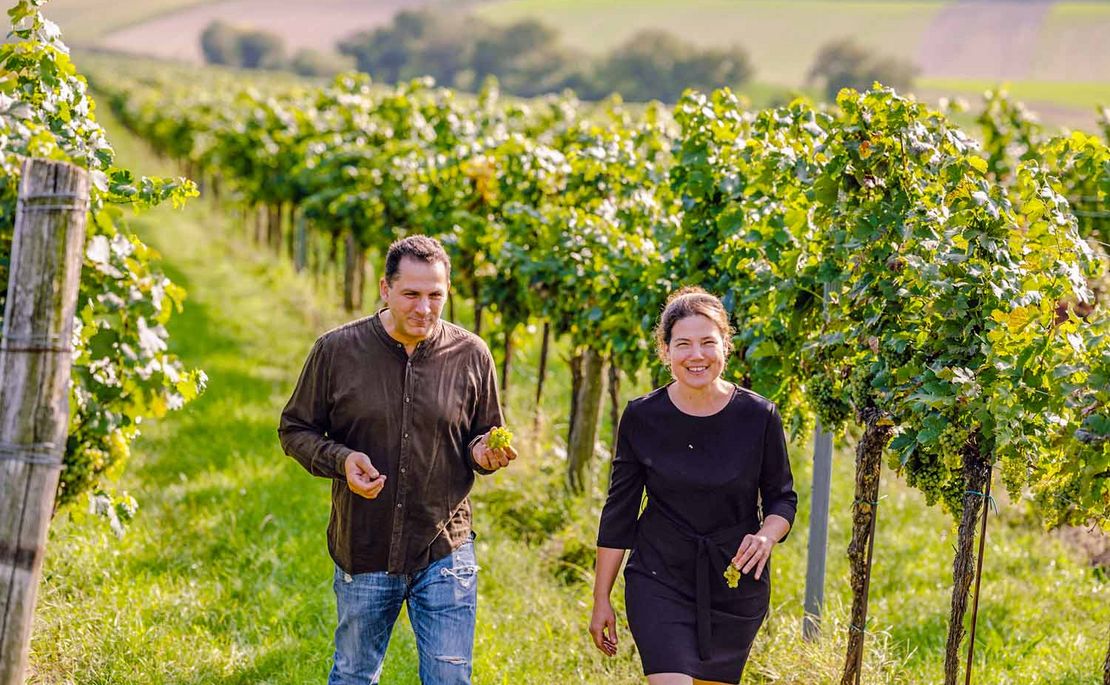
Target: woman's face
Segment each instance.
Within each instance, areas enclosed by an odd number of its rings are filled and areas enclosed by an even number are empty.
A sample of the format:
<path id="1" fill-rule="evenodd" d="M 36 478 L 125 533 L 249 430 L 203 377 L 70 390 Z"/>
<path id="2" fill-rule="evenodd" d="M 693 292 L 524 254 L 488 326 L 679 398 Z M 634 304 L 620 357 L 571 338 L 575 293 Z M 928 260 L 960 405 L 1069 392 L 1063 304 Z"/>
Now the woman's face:
<path id="1" fill-rule="evenodd" d="M 725 346 L 720 331 L 713 321 L 703 315 L 693 315 L 677 320 L 672 329 L 670 342 L 667 348 L 668 359 L 672 375 L 678 383 L 695 390 L 701 390 L 713 384 L 723 372 L 725 363 Z"/>

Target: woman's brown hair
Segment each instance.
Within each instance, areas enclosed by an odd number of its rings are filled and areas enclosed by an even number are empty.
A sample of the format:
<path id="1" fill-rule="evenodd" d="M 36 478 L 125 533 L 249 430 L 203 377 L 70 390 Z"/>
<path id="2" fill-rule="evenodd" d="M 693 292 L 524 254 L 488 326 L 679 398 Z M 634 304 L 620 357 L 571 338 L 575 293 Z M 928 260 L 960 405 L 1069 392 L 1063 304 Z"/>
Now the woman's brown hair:
<path id="1" fill-rule="evenodd" d="M 733 333 L 728 314 L 719 298 L 696 286 L 684 286 L 670 295 L 654 331 L 659 358 L 666 364 L 667 360 L 666 354 L 671 338 L 673 327 L 678 321 L 691 316 L 699 315 L 704 316 L 714 323 L 721 335 L 724 345 L 724 354 L 727 360 L 733 349 L 732 341 Z"/>

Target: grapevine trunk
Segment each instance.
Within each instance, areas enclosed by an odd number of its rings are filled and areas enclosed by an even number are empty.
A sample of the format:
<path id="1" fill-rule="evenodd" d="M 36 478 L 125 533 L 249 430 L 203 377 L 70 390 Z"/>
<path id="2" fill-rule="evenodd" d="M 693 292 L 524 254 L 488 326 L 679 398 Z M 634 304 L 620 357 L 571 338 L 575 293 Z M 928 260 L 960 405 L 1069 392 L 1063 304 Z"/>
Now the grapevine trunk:
<path id="1" fill-rule="evenodd" d="M 541 412 L 541 403 L 543 392 L 544 383 L 546 375 L 550 341 L 550 322 L 544 321 L 538 372 L 533 419 L 533 433 L 538 434 L 540 426 Z"/>
<path id="2" fill-rule="evenodd" d="M 860 411 L 860 418 L 866 429 L 856 449 L 856 481 L 852 536 L 848 551 L 851 571 L 852 605 L 848 645 L 841 685 L 853 685 L 858 682 L 862 661 L 866 623 L 871 560 L 870 549 L 875 530 L 876 506 L 878 499 L 883 449 L 890 437 L 892 426 L 877 409 L 870 407 Z"/>
<path id="3" fill-rule="evenodd" d="M 598 419 L 602 396 L 602 382 L 605 364 L 604 359 L 599 352 L 589 348 L 585 348 L 577 353 L 572 363 L 572 374 L 577 377 L 572 396 L 572 408 L 567 445 L 568 484 L 572 492 L 580 493 L 585 490 L 589 464 L 592 460 L 597 435 Z"/>
<path id="4" fill-rule="evenodd" d="M 974 553 L 975 529 L 981 509 L 984 505 L 984 494 L 991 467 L 980 453 L 977 434 L 973 434 L 961 450 L 963 465 L 965 493 L 963 499 L 963 507 L 958 531 L 956 555 L 953 566 L 953 587 L 945 659 L 945 685 L 956 685 L 959 674 L 959 652 L 964 633 L 963 621 L 966 611 L 970 586 L 974 575 Z"/>
<path id="5" fill-rule="evenodd" d="M 1110 685 L 1110 640 L 1108 640 L 1108 649 L 1106 659 L 1104 664 L 1103 681 L 1103 685 Z"/>

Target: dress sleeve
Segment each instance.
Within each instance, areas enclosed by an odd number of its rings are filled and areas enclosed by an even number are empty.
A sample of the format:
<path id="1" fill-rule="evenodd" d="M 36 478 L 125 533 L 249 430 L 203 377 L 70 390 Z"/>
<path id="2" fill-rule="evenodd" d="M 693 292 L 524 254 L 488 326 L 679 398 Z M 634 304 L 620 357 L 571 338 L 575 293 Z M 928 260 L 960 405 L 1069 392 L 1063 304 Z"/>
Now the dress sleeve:
<path id="1" fill-rule="evenodd" d="M 765 426 L 763 456 L 759 486 L 763 517 L 773 514 L 783 517 L 792 525 L 795 517 L 798 498 L 794 489 L 785 436 L 780 415 L 773 404 Z"/>
<path id="2" fill-rule="evenodd" d="M 598 547 L 621 549 L 631 549 L 635 539 L 636 527 L 645 484 L 644 467 L 632 450 L 628 434 L 632 423 L 627 406 L 618 425 L 617 449 L 612 463 L 609 492 L 601 516 L 597 543 Z"/>
<path id="3" fill-rule="evenodd" d="M 343 463 L 352 450 L 329 437 L 330 423 L 330 411 L 328 397 L 328 384 L 329 370 L 322 338 L 314 345 L 307 359 L 294 391 L 281 415 L 278 431 L 281 444 L 285 453 L 294 458 L 312 475 L 329 478 L 346 479 Z"/>

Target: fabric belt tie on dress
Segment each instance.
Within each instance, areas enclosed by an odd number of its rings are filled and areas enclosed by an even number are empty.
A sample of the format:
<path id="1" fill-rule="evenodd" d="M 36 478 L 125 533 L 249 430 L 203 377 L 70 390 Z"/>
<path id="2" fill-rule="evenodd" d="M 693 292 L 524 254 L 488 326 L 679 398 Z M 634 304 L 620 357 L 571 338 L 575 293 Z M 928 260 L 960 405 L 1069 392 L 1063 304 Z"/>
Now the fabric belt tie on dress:
<path id="1" fill-rule="evenodd" d="M 754 530 L 758 530 L 758 519 L 753 517 L 739 524 L 704 535 L 697 533 L 682 521 L 678 520 L 659 507 L 654 509 L 685 539 L 696 543 L 696 576 L 695 580 L 696 624 L 699 657 L 702 661 L 709 659 L 709 645 L 711 637 L 711 586 L 714 572 L 710 565 L 710 553 L 714 546 L 725 544 L 739 544 L 745 535 Z"/>

